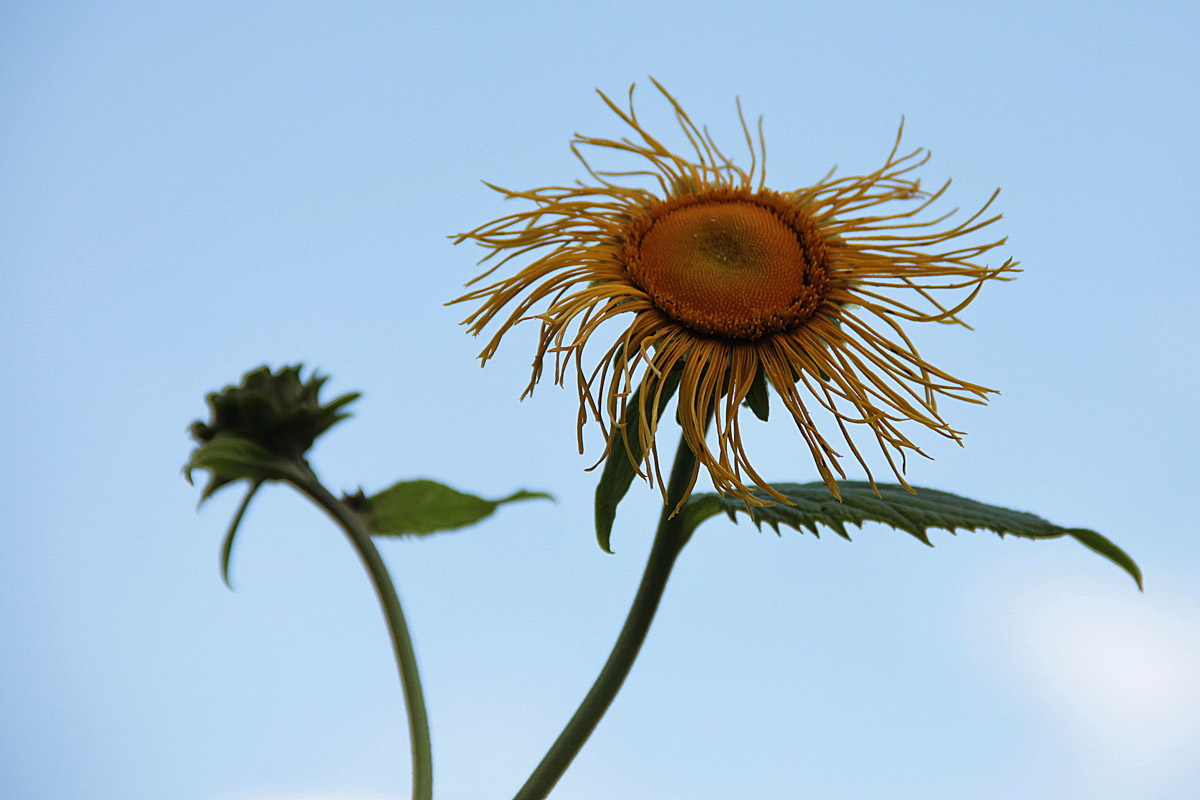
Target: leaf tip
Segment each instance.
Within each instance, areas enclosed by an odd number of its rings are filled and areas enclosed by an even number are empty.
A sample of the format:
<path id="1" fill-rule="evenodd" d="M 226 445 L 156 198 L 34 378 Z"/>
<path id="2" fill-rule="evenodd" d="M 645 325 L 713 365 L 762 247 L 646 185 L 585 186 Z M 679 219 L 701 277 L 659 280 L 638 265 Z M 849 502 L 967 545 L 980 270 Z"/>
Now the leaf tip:
<path id="1" fill-rule="evenodd" d="M 615 554 L 615 552 L 610 545 L 611 527 L 603 531 L 598 528 L 597 533 L 597 541 L 602 551 L 610 555 Z"/>
<path id="2" fill-rule="evenodd" d="M 1107 559 L 1125 571 L 1135 582 L 1140 592 L 1144 592 L 1143 576 L 1140 568 L 1132 558 L 1119 547 L 1101 534 L 1089 529 L 1066 529 L 1066 533 L 1088 548 Z"/>

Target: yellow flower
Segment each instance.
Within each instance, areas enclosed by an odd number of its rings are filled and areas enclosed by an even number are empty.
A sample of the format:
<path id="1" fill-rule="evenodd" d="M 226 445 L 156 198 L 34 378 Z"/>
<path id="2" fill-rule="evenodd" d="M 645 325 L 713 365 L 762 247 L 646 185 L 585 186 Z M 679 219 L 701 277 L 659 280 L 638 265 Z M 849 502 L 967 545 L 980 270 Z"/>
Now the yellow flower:
<path id="1" fill-rule="evenodd" d="M 743 446 L 738 415 L 756 380 L 765 376 L 792 416 L 826 485 L 838 496 L 839 455 L 818 428 L 813 413 L 827 417 L 863 468 L 872 475 L 850 432 L 869 430 L 901 484 L 906 451 L 921 452 L 899 428 L 907 420 L 962 443 L 936 409 L 939 396 L 982 403 L 991 390 L 953 377 L 922 360 L 901 322 L 963 323 L 957 316 L 988 280 L 1016 271 L 1012 259 L 995 268 L 978 264 L 978 258 L 1006 240 L 974 245 L 960 240 L 1000 219 L 983 217 L 994 196 L 972 217 L 956 225 L 942 225 L 954 212 L 921 222 L 917 219 L 948 187 L 925 193 L 910 174 L 929 158 L 923 149 L 899 157 L 900 134 L 881 169 L 861 176 L 835 178 L 833 171 L 813 186 L 783 192 L 764 188 L 765 143 L 758 125 L 758 149 L 737 106 L 750 156 L 749 171 L 735 166 L 658 83 L 695 155 L 675 155 L 643 128 L 634 113 L 631 86 L 628 112 L 599 94 L 637 136 L 616 140 L 577 136 L 571 145 L 593 182 L 523 191 L 495 190 L 534 206 L 457 236 L 486 247 L 499 262 L 467 286 L 488 277 L 512 259 L 529 254 L 537 258 L 517 273 L 454 300 L 479 305 L 464 322 L 476 336 L 503 311 L 509 312 L 479 358 L 491 359 L 506 331 L 526 319 L 539 319 L 542 333 L 527 394 L 539 380 L 547 355 L 554 355 L 554 381 L 562 385 L 573 364 L 579 395 L 579 447 L 589 415 L 601 424 L 609 455 L 616 437 L 635 423 L 647 448 L 639 472 L 664 487 L 655 446 L 657 395 L 673 370 L 680 370 L 678 419 L 687 443 L 719 491 L 758 505 L 768 502 L 747 483 L 786 503 L 755 471 Z M 638 171 L 596 172 L 580 152 L 581 145 L 631 154 L 648 162 Z M 608 347 L 594 364 L 584 361 L 584 348 L 594 335 Z M 626 406 L 640 380 L 648 382 L 636 408 Z M 620 333 L 605 324 L 619 317 L 628 324 Z M 711 444 L 705 434 L 710 418 L 716 430 Z M 641 180 L 656 191 L 624 185 Z M 957 295 L 947 302 L 935 296 L 948 291 Z"/>

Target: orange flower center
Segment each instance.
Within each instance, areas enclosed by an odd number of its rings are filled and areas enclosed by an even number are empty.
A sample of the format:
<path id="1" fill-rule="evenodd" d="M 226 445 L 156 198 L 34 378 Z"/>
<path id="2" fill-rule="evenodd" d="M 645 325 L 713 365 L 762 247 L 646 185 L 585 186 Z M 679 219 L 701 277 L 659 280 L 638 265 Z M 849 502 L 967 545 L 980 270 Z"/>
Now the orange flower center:
<path id="1" fill-rule="evenodd" d="M 623 254 L 628 276 L 666 315 L 693 330 L 730 339 L 754 340 L 773 333 L 793 329 L 811 316 L 825 296 L 829 286 L 824 243 L 814 223 L 804 212 L 775 193 L 727 189 L 717 189 L 665 201 L 631 224 L 625 239 Z"/>

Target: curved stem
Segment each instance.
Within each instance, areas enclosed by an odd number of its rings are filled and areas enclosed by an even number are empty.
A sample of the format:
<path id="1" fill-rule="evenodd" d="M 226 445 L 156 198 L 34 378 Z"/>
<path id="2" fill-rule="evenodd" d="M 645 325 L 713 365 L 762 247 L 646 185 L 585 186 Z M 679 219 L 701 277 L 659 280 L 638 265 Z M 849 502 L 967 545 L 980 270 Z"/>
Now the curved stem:
<path id="1" fill-rule="evenodd" d="M 307 480 L 293 484 L 330 515 L 344 531 L 365 566 L 384 612 L 397 662 L 405 699 L 412 752 L 413 770 L 413 800 L 432 800 L 432 768 L 431 745 L 427 714 L 415 656 L 399 599 L 389 573 L 362 520 L 323 486 L 306 464 Z"/>
<path id="2" fill-rule="evenodd" d="M 643 577 L 626 620 L 608 659 L 592 687 L 569 722 L 513 800 L 541 800 L 547 796 L 591 734 L 619 691 L 639 652 L 657 609 L 673 566 L 688 537 L 682 527 L 682 515 L 670 516 L 690 486 L 696 466 L 696 458 L 682 437 L 668 483 L 667 497 Z"/>

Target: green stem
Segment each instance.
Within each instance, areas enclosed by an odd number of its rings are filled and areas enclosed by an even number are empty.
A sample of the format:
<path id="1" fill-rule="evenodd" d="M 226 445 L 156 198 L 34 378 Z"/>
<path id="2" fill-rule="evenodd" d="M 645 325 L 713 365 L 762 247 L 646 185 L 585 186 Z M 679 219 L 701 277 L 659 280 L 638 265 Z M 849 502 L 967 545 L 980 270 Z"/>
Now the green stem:
<path id="1" fill-rule="evenodd" d="M 671 514 L 690 485 L 696 465 L 695 456 L 682 437 L 668 483 L 667 498 L 644 573 L 628 616 L 607 661 L 592 687 L 567 725 L 513 800 L 541 800 L 547 796 L 591 734 L 619 691 L 641 648 L 657 609 L 675 561 L 688 538 L 681 526 L 682 514 L 671 518 Z"/>
<path id="2" fill-rule="evenodd" d="M 412 752 L 413 772 L 413 800 L 432 800 L 432 759 L 428 719 L 415 656 L 398 596 L 388 571 L 363 521 L 349 508 L 322 485 L 310 468 L 305 465 L 306 481 L 293 484 L 330 515 L 344 531 L 365 566 L 384 612 L 396 658 L 405 699 Z"/>

